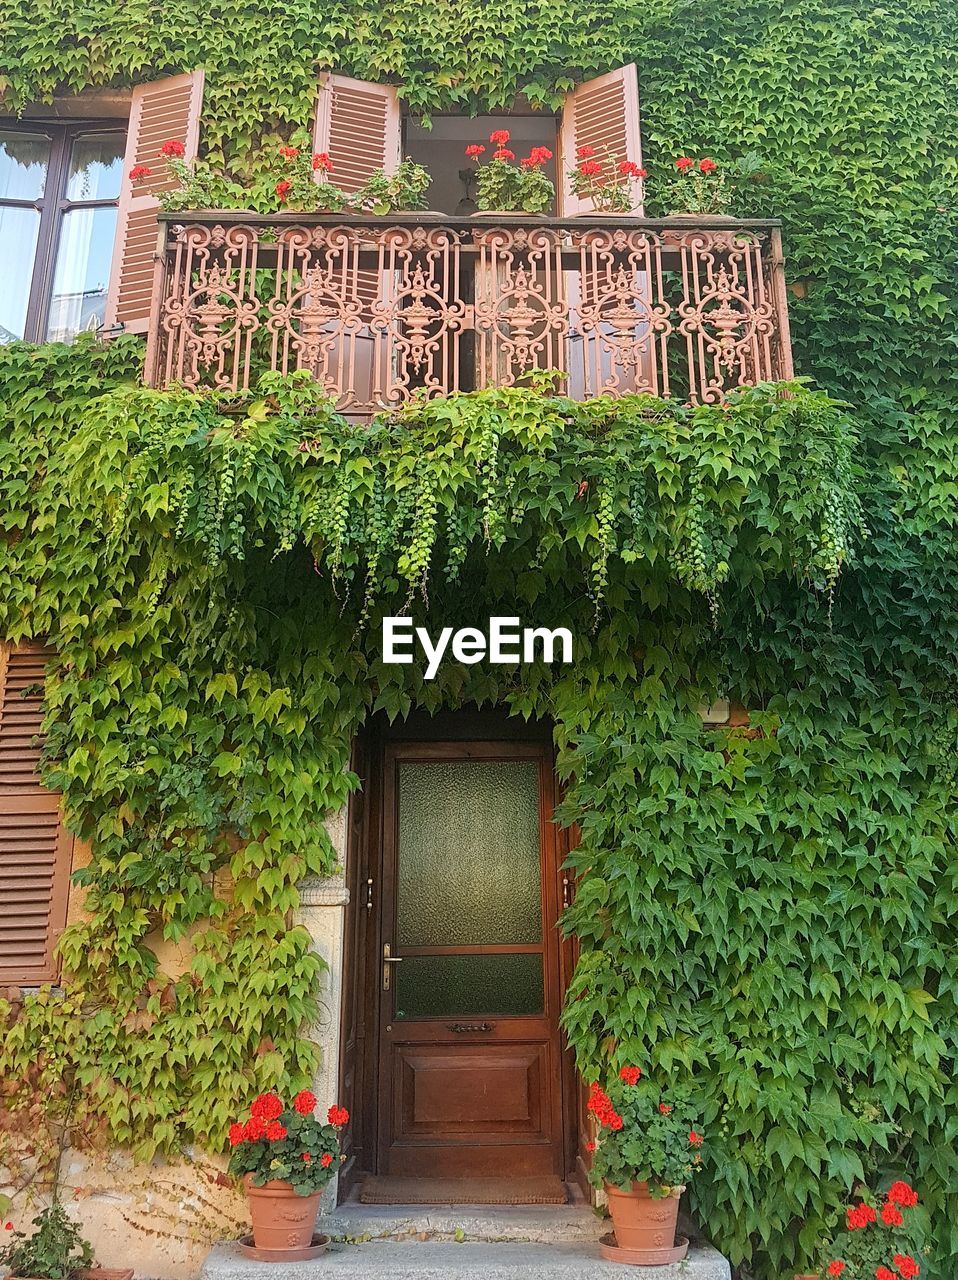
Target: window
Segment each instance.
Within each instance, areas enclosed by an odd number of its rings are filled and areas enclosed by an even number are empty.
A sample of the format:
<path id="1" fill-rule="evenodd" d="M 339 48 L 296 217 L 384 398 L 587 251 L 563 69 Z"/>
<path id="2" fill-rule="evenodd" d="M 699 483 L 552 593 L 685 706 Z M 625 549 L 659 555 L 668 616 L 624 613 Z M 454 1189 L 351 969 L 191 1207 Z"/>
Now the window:
<path id="1" fill-rule="evenodd" d="M 114 122 L 108 124 L 47 122 L 34 124 L 14 123 L 0 128 L 0 243 L 4 248 L 6 278 L 0 296 L 0 341 L 68 341 L 80 331 L 102 325 L 112 259 L 126 135 Z"/>

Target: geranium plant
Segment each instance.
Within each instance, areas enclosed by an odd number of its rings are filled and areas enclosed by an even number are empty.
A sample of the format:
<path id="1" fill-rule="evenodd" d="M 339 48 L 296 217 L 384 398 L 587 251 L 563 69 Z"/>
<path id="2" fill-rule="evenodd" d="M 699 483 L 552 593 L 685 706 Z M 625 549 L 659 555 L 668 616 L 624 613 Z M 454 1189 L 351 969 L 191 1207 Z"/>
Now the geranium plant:
<path id="1" fill-rule="evenodd" d="M 883 1195 L 878 1196 L 866 1191 L 857 1202 L 846 1210 L 844 1228 L 828 1243 L 819 1270 L 819 1275 L 830 1280 L 910 1280 L 917 1280 L 922 1271 L 921 1257 L 924 1251 L 924 1227 L 922 1215 L 914 1212 L 919 1202 L 918 1196 L 908 1182 L 894 1181 Z"/>
<path id="2" fill-rule="evenodd" d="M 591 200 L 595 211 L 606 213 L 630 213 L 634 206 L 632 182 L 646 179 L 646 170 L 627 158 L 599 154 L 592 146 L 582 145 L 576 150 L 576 163 L 568 172 L 569 182 L 574 193 L 581 198 Z"/>
<path id="3" fill-rule="evenodd" d="M 282 211 L 314 213 L 384 213 L 424 208 L 423 195 L 431 180 L 428 170 L 411 160 L 404 160 L 393 174 L 387 175 L 383 169 L 375 170 L 357 192 L 347 194 L 334 181 L 335 162 L 327 152 L 313 152 L 307 130 L 297 130 L 288 141 L 276 149 L 275 160 L 263 177 L 246 188 L 204 160 L 186 161 L 184 142 L 171 138 L 161 146 L 156 163 L 163 164 L 176 187 L 156 193 L 163 209 L 170 211 L 222 208 L 278 209 Z M 153 166 L 141 163 L 130 169 L 129 178 L 139 183 L 154 175 Z"/>
<path id="4" fill-rule="evenodd" d="M 12 1236 L 0 1250 L 0 1265 L 10 1268 L 10 1277 L 34 1277 L 40 1280 L 67 1280 L 77 1272 L 90 1267 L 93 1257 L 92 1247 L 82 1236 L 79 1226 L 69 1218 L 61 1202 L 57 1198 L 33 1219 L 33 1232 L 29 1235 L 12 1229 L 12 1224 L 5 1224 L 5 1228 L 12 1232 Z"/>
<path id="5" fill-rule="evenodd" d="M 638 1066 L 625 1066 L 607 1091 L 597 1083 L 591 1086 L 587 1107 L 597 1126 L 595 1141 L 589 1144 L 593 1157 L 590 1175 L 594 1184 L 627 1189 L 634 1183 L 646 1183 L 652 1196 L 660 1199 L 685 1186 L 700 1167 L 703 1137 L 687 1091 L 678 1089 L 664 1093 L 650 1081 L 644 1079 Z"/>
<path id="6" fill-rule="evenodd" d="M 544 170 L 545 164 L 553 158 L 553 152 L 546 146 L 532 146 L 528 155 L 520 160 L 509 147 L 510 132 L 503 129 L 491 132 L 489 141 L 494 148 L 486 161 L 481 159 L 489 149 L 483 144 L 472 144 L 466 147 L 466 155 L 477 167 L 477 203 L 480 210 L 492 212 L 524 211 L 530 213 L 543 213 L 552 205 L 555 195 L 555 186 Z"/>
<path id="7" fill-rule="evenodd" d="M 725 175 L 714 160 L 708 156 L 698 159 L 682 155 L 675 162 L 676 176 L 666 190 L 665 197 L 671 214 L 727 214 L 730 205 L 731 193 L 727 185 Z"/>
<path id="8" fill-rule="evenodd" d="M 389 175 L 381 168 L 374 171 L 365 182 L 356 197 L 366 211 L 379 215 L 395 212 L 420 210 L 426 208 L 425 193 L 432 180 L 429 171 L 422 165 L 407 158 L 402 161 L 393 174 Z"/>
<path id="9" fill-rule="evenodd" d="M 230 1125 L 229 1140 L 232 1150 L 228 1170 L 236 1177 L 251 1174 L 253 1186 L 260 1187 L 271 1181 L 287 1181 L 298 1195 L 305 1196 L 322 1189 L 330 1180 L 340 1160 L 340 1132 L 348 1120 L 348 1111 L 338 1106 L 329 1107 L 325 1125 L 315 1117 L 316 1097 L 308 1090 L 302 1090 L 288 1108 L 274 1091 L 261 1094 L 252 1102 L 249 1119 Z"/>

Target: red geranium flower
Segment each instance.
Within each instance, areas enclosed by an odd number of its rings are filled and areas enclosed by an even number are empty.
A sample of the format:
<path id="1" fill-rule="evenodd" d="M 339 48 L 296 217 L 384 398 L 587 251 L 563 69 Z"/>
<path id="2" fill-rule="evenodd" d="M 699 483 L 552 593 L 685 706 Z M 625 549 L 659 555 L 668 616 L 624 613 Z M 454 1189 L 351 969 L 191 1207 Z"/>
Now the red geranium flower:
<path id="1" fill-rule="evenodd" d="M 595 1142 L 590 1140 L 585 1145 L 586 1151 L 590 1153 L 594 1153 L 596 1149 L 597 1145 Z"/>
<path id="2" fill-rule="evenodd" d="M 619 163 L 618 170 L 621 175 L 636 178 L 642 178 L 646 177 L 646 170 L 640 167 L 634 162 L 626 160 Z"/>
<path id="3" fill-rule="evenodd" d="M 664 1103 L 660 1103 L 658 1108 L 661 1114 L 666 1115 L 670 1114 L 673 1109 L 672 1106 L 663 1102 Z"/>
<path id="4" fill-rule="evenodd" d="M 505 147 L 501 147 L 493 153 L 493 160 L 510 161 L 515 160 L 515 153 L 511 150 Z"/>
<path id="5" fill-rule="evenodd" d="M 290 146 L 281 146 L 279 149 L 279 155 L 289 160 L 296 158 L 299 154 L 299 148 Z"/>
<path id="6" fill-rule="evenodd" d="M 624 1122 L 622 1116 L 617 1113 L 613 1112 L 608 1121 L 608 1127 L 614 1131 L 619 1131 L 623 1128 Z"/>
<path id="7" fill-rule="evenodd" d="M 619 1073 L 619 1078 L 628 1085 L 635 1085 L 638 1081 L 642 1074 L 641 1070 L 635 1066 L 624 1066 Z"/>
<path id="8" fill-rule="evenodd" d="M 138 164 L 133 166 L 129 172 L 129 178 L 134 181 L 151 175 L 152 171 L 148 166 L 142 164 Z"/>
<path id="9" fill-rule="evenodd" d="M 715 171 L 718 167 L 717 163 L 709 157 L 705 157 L 700 161 L 699 166 L 700 171 L 705 174 Z"/>
<path id="10" fill-rule="evenodd" d="M 887 1193 L 888 1200 L 902 1207 L 912 1207 L 918 1203 L 918 1196 L 908 1183 L 900 1180 L 892 1184 Z"/>
<path id="11" fill-rule="evenodd" d="M 681 157 L 676 160 L 676 167 L 680 172 L 684 172 L 694 166 L 694 160 L 688 157 Z"/>
<path id="12" fill-rule="evenodd" d="M 246 1141 L 257 1141 L 264 1138 L 266 1129 L 266 1123 L 262 1117 L 258 1116 L 253 1116 L 244 1126 Z"/>
<path id="13" fill-rule="evenodd" d="M 471 144 L 465 148 L 465 152 L 466 156 L 472 158 L 477 157 L 486 151 L 486 147 L 481 144 Z"/>
<path id="14" fill-rule="evenodd" d="M 889 1201 L 882 1207 L 880 1216 L 883 1223 L 889 1226 L 902 1226 L 904 1219 L 899 1209 L 896 1205 Z"/>
<path id="15" fill-rule="evenodd" d="M 490 141 L 500 146 L 505 146 L 510 140 L 510 134 L 508 130 L 496 130 L 490 134 Z"/>
<path id="16" fill-rule="evenodd" d="M 312 1163 L 312 1155 L 308 1152 L 302 1153 L 302 1158 L 303 1162 L 308 1163 Z"/>
<path id="17" fill-rule="evenodd" d="M 693 1130 L 688 1133 L 688 1139 L 690 1144 L 697 1147 L 703 1144 L 703 1137 Z"/>
<path id="18" fill-rule="evenodd" d="M 245 1127 L 243 1124 L 235 1123 L 230 1125 L 229 1132 L 229 1142 L 231 1147 L 238 1145 L 245 1140 Z"/>
<path id="19" fill-rule="evenodd" d="M 282 203 L 286 200 L 292 188 L 292 183 L 286 180 L 281 180 L 276 184 L 275 191 L 277 196 Z"/>
<path id="20" fill-rule="evenodd" d="M 297 1094 L 293 1102 L 294 1109 L 301 1115 L 309 1115 L 315 1108 L 317 1099 L 311 1091 L 305 1089 Z"/>
<path id="21" fill-rule="evenodd" d="M 320 1162 L 323 1168 L 328 1168 L 333 1162 L 333 1156 L 329 1153 L 324 1153 L 321 1158 Z"/>
<path id="22" fill-rule="evenodd" d="M 598 162 L 591 160 L 586 160 L 579 164 L 578 170 L 581 175 L 586 177 L 599 176 L 602 171 L 602 166 Z"/>
<path id="23" fill-rule="evenodd" d="M 828 1275 L 835 1277 L 840 1276 L 846 1267 L 845 1262 L 840 1260 L 833 1260 L 827 1266 Z"/>
<path id="24" fill-rule="evenodd" d="M 314 153 L 312 160 L 312 167 L 314 170 L 331 171 L 332 167 L 330 157 L 328 153 Z"/>
<path id="25" fill-rule="evenodd" d="M 587 159 L 595 155 L 595 151 L 593 147 L 586 145 L 582 145 L 577 148 L 576 153 L 577 158 L 582 159 Z"/>
<path id="26" fill-rule="evenodd" d="M 287 1128 L 278 1120 L 271 1120 L 266 1124 L 265 1136 L 268 1141 L 279 1141 L 287 1136 Z"/>
<path id="27" fill-rule="evenodd" d="M 876 1280 L 896 1280 L 894 1273 L 888 1268 L 881 1264 L 876 1270 L 875 1273 Z"/>
<path id="28" fill-rule="evenodd" d="M 900 1274 L 905 1280 L 912 1280 L 920 1275 L 920 1267 L 914 1258 L 909 1255 L 896 1254 L 893 1259 L 894 1263 Z"/>
<path id="29" fill-rule="evenodd" d="M 281 1100 L 275 1092 L 267 1092 L 258 1096 L 253 1102 L 250 1109 L 252 1116 L 268 1121 L 278 1118 L 283 1110 L 283 1105 Z"/>
<path id="30" fill-rule="evenodd" d="M 327 1114 L 328 1122 L 335 1127 L 342 1127 L 348 1122 L 349 1114 L 345 1108 L 336 1105 L 332 1105 Z"/>
<path id="31" fill-rule="evenodd" d="M 160 150 L 163 157 L 183 157 L 185 154 L 185 147 L 183 141 L 175 140 L 169 140 L 163 144 Z"/>

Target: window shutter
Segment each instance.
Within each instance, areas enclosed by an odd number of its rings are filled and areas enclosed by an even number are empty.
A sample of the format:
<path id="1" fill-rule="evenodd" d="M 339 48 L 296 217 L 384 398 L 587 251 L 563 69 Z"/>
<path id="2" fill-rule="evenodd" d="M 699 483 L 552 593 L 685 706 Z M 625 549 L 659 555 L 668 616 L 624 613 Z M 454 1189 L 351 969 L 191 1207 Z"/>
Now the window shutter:
<path id="1" fill-rule="evenodd" d="M 120 324 L 126 332 L 146 333 L 149 323 L 156 262 L 158 229 L 156 214 L 159 207 L 158 193 L 175 188 L 159 150 L 168 139 L 184 142 L 186 161 L 193 161 L 197 154 L 204 76 L 202 70 L 138 86 L 133 90 L 130 120 L 118 208 L 117 230 L 104 323 L 107 330 Z M 128 175 L 135 165 L 144 165 L 151 169 L 151 177 L 133 183 Z"/>
<path id="2" fill-rule="evenodd" d="M 575 165 L 577 149 L 582 146 L 593 147 L 598 158 L 610 157 L 616 160 L 630 160 L 642 166 L 637 69 L 633 63 L 579 85 L 566 96 L 560 130 L 561 158 L 561 215 L 566 217 L 592 213 L 592 202 L 574 195 L 566 172 Z M 633 215 L 642 213 L 640 180 L 631 178 Z"/>
<path id="3" fill-rule="evenodd" d="M 43 787 L 38 774 L 45 668 L 53 652 L 36 644 L 0 651 L 0 983 L 32 985 L 54 980 L 59 972 L 54 950 L 65 922 L 73 841 L 61 821 L 59 796 Z"/>
<path id="4" fill-rule="evenodd" d="M 329 153 L 332 164 L 331 180 L 345 191 L 352 193 L 359 189 L 374 170 L 382 168 L 388 173 L 393 173 L 401 161 L 401 114 L 397 90 L 391 86 L 357 80 L 334 73 L 326 73 L 320 78 L 314 134 L 314 151 Z"/>

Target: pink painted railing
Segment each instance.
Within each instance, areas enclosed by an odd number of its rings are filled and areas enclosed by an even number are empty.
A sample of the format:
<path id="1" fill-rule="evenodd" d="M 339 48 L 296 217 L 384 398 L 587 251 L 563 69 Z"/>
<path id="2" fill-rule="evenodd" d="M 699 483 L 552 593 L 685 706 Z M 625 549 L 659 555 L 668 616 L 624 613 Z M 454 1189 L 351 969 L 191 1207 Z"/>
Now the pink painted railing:
<path id="1" fill-rule="evenodd" d="M 348 415 L 363 419 L 413 398 L 518 382 L 532 369 L 558 369 L 566 373 L 565 391 L 575 398 L 646 391 L 700 403 L 717 401 L 732 387 L 792 376 L 780 229 L 770 221 L 596 218 L 568 220 L 498 216 L 458 220 L 426 214 L 348 220 L 336 215 L 260 215 L 217 211 L 162 217 L 146 370 L 151 383 L 242 389 L 262 370 L 310 369 Z"/>

